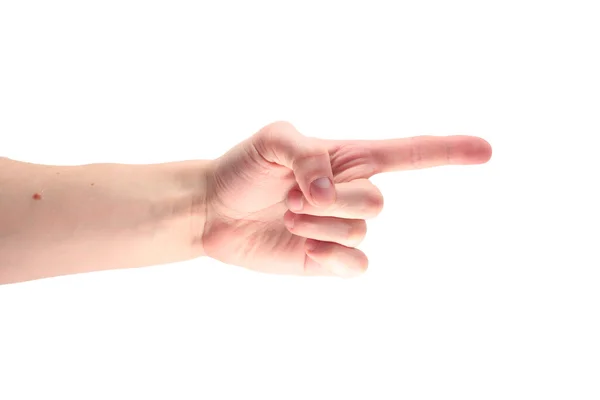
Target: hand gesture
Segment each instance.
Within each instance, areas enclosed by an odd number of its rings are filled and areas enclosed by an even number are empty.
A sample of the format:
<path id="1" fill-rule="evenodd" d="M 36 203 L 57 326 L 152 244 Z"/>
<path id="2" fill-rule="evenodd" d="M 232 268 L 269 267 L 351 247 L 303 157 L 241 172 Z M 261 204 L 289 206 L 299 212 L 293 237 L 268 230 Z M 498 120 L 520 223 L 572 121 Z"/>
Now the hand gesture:
<path id="1" fill-rule="evenodd" d="M 383 195 L 369 180 L 373 175 L 386 172 L 456 164 L 464 165 L 486 163 L 491 156 L 491 146 L 484 140 L 476 137 L 464 136 L 435 137 L 430 136 L 385 140 L 325 140 L 303 136 L 289 123 L 277 122 L 267 126 L 214 161 L 207 178 L 206 221 L 202 241 L 205 254 L 223 262 L 263 272 L 285 274 L 354 276 L 365 271 L 368 263 L 367 256 L 357 247 L 366 234 L 366 220 L 376 216 L 383 207 Z"/>

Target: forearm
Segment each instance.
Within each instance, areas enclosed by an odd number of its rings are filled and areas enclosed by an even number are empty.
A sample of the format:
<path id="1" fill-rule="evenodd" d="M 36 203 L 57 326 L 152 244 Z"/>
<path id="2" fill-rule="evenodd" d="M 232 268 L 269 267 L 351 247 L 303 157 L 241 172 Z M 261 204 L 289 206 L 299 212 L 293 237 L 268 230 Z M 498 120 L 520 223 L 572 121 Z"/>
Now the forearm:
<path id="1" fill-rule="evenodd" d="M 192 161 L 147 165 L 95 164 L 76 166 L 52 166 L 32 164 L 0 158 L 0 284 L 82 272 L 153 265 L 186 260 L 202 255 L 202 232 L 204 224 L 205 178 L 210 164 L 205 161 Z"/>

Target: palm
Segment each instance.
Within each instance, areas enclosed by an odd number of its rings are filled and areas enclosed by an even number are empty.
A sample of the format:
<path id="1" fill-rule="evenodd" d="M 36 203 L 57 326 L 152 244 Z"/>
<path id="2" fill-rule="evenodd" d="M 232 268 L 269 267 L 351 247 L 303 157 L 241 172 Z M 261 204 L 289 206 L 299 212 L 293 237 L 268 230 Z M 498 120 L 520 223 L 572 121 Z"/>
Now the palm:
<path id="1" fill-rule="evenodd" d="M 304 243 L 306 239 L 292 234 L 284 227 L 283 216 L 286 211 L 285 197 L 289 191 L 297 185 L 293 172 L 286 167 L 266 161 L 246 141 L 215 161 L 215 166 L 210 182 L 207 216 L 207 222 L 204 235 L 204 249 L 207 255 L 226 263 L 243 266 L 257 271 L 296 274 L 302 273 L 305 260 Z M 335 183 L 348 182 L 355 179 L 368 178 L 374 174 L 375 170 L 368 154 L 358 145 L 320 141 L 327 144 L 331 160 Z"/>

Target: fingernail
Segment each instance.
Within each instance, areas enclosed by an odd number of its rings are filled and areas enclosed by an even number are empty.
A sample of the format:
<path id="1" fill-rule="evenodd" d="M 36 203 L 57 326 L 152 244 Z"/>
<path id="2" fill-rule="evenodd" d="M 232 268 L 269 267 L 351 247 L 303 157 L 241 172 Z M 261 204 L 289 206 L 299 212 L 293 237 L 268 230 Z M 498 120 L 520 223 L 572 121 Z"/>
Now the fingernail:
<path id="1" fill-rule="evenodd" d="M 330 179 L 326 177 L 322 177 L 317 179 L 312 182 L 310 190 L 311 195 L 314 201 L 319 205 L 328 205 L 334 201 L 335 193 L 332 183 Z"/>
<path id="2" fill-rule="evenodd" d="M 288 198 L 288 205 L 290 210 L 293 211 L 301 211 L 303 207 L 303 196 L 301 192 L 299 191 L 294 190 L 289 193 Z"/>
<path id="3" fill-rule="evenodd" d="M 311 251 L 315 250 L 319 243 L 317 240 L 309 239 L 306 241 L 305 247 L 307 251 Z"/>

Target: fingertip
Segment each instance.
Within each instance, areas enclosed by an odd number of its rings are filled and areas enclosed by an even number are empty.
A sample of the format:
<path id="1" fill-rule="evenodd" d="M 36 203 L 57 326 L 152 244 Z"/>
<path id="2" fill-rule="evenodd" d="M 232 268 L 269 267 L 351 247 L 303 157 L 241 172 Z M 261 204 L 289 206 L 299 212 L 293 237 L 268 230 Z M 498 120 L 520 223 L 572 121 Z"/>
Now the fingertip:
<path id="1" fill-rule="evenodd" d="M 318 247 L 320 243 L 318 240 L 312 239 L 307 239 L 305 243 L 305 250 L 307 253 L 311 253 L 315 251 Z"/>
<path id="2" fill-rule="evenodd" d="M 454 136 L 451 140 L 448 157 L 451 164 L 482 164 L 487 162 L 491 159 L 492 153 L 492 148 L 489 142 L 488 142 L 482 138 L 473 136 Z"/>
<path id="3" fill-rule="evenodd" d="M 471 145 L 465 148 L 465 155 L 474 163 L 478 164 L 487 162 L 491 159 L 492 155 L 492 148 L 489 142 L 482 138 L 477 138 L 471 142 Z"/>
<path id="4" fill-rule="evenodd" d="M 485 152 L 485 158 L 484 162 L 486 162 L 490 160 L 492 156 L 493 152 L 493 149 L 490 143 L 487 141 L 483 139 L 482 139 L 485 144 L 486 149 Z"/>
<path id="5" fill-rule="evenodd" d="M 289 231 L 293 230 L 295 222 L 295 215 L 293 212 L 289 211 L 287 211 L 284 215 L 284 224 Z"/>
<path id="6" fill-rule="evenodd" d="M 486 163 L 491 159 L 492 155 L 492 147 L 489 142 L 482 138 L 477 138 L 479 139 L 475 150 L 474 151 L 475 155 L 474 155 L 477 160 L 481 163 Z"/>
<path id="7" fill-rule="evenodd" d="M 298 212 L 302 210 L 304 205 L 304 197 L 301 191 L 297 190 L 293 190 L 288 193 L 287 201 L 287 205 L 290 211 Z"/>

